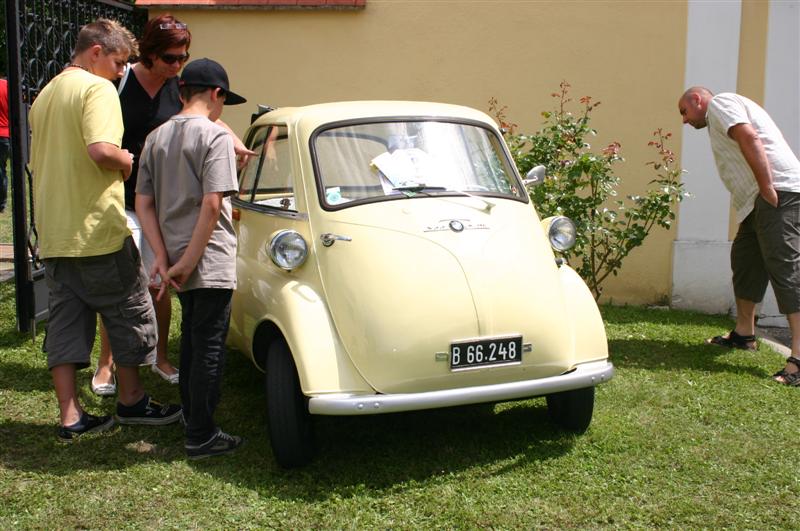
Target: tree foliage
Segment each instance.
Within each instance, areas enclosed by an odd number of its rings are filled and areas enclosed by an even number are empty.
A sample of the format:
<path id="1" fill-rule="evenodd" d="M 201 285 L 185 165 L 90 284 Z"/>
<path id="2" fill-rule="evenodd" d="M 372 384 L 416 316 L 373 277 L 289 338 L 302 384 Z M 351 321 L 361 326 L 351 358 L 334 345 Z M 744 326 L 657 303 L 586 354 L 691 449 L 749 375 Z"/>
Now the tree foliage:
<path id="1" fill-rule="evenodd" d="M 565 81 L 560 84 L 560 90 L 552 94 L 557 103 L 554 110 L 540 113 L 544 119 L 542 129 L 532 134 L 517 133 L 517 124 L 509 122 L 506 117 L 507 107 L 501 107 L 495 98 L 489 101 L 490 109 L 501 126 L 518 169 L 523 175 L 536 165 L 543 164 L 547 169 L 547 176 L 543 183 L 530 189 L 529 193 L 542 218 L 559 215 L 567 216 L 575 222 L 577 229 L 576 245 L 564 254 L 571 262 L 598 300 L 601 296 L 604 282 L 610 275 L 618 275 L 624 259 L 634 249 L 640 246 L 655 227 L 669 228 L 675 218 L 674 207 L 688 194 L 679 180 L 683 170 L 676 166 L 675 155 L 666 145 L 672 134 L 657 128 L 648 144 L 656 151 L 656 160 L 646 163 L 655 174 L 642 195 L 630 195 L 625 200 L 617 199 L 620 179 L 615 172 L 616 166 L 624 161 L 619 142 L 613 142 L 599 151 L 593 150 L 587 139 L 597 133 L 590 125 L 592 114 L 601 103 L 588 96 L 582 97 L 577 104 L 569 97 L 570 85 Z"/>

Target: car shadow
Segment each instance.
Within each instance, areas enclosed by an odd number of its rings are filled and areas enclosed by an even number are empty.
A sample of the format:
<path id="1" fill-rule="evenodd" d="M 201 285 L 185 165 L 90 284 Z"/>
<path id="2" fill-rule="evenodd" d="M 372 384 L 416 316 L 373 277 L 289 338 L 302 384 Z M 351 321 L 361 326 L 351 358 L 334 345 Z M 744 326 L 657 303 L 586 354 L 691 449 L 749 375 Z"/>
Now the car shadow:
<path id="1" fill-rule="evenodd" d="M 574 437 L 556 430 L 547 420 L 545 404 L 542 399 L 538 404 L 512 408 L 496 413 L 485 405 L 442 410 L 363 417 L 320 417 L 315 420 L 316 455 L 307 467 L 290 470 L 281 469 L 273 458 L 265 425 L 246 433 L 247 444 L 233 457 L 190 463 L 194 467 L 227 482 L 238 484 L 257 491 L 263 496 L 295 500 L 318 501 L 332 497 L 354 497 L 365 489 L 373 491 L 413 488 L 414 483 L 494 464 L 491 474 L 499 474 L 531 462 L 543 462 L 568 453 L 574 444 Z M 221 461 L 232 458 L 238 463 L 235 467 Z"/>
<path id="2" fill-rule="evenodd" d="M 550 423 L 544 398 L 498 404 L 483 404 L 425 411 L 357 417 L 315 417 L 316 456 L 307 467 L 290 470 L 282 469 L 273 458 L 266 427 L 265 401 L 259 373 L 237 353 L 233 353 L 226 369 L 226 391 L 218 415 L 220 426 L 246 438 L 246 444 L 234 455 L 190 463 L 194 467 L 227 482 L 238 484 L 259 492 L 262 496 L 317 501 L 330 498 L 355 496 L 364 489 L 377 490 L 413 487 L 414 483 L 467 470 L 474 467 L 485 468 L 487 464 L 495 475 L 532 462 L 543 462 L 568 453 L 574 445 L 575 437 L 560 430 Z M 240 413 L 245 407 L 249 414 L 243 426 Z"/>

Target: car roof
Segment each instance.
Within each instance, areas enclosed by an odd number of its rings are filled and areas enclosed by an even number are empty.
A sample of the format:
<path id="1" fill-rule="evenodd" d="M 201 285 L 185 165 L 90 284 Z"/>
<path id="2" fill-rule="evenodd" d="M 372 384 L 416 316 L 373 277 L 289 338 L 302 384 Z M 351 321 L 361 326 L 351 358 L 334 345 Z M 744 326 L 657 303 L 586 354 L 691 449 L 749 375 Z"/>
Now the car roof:
<path id="1" fill-rule="evenodd" d="M 483 112 L 464 106 L 430 102 L 402 101 L 351 101 L 314 104 L 306 106 L 279 108 L 262 115 L 255 121 L 254 125 L 281 123 L 296 127 L 298 133 L 308 136 L 319 127 L 323 125 L 338 122 L 371 118 L 395 118 L 399 117 L 418 118 L 443 118 L 480 121 L 496 129 L 496 125 L 492 119 Z"/>

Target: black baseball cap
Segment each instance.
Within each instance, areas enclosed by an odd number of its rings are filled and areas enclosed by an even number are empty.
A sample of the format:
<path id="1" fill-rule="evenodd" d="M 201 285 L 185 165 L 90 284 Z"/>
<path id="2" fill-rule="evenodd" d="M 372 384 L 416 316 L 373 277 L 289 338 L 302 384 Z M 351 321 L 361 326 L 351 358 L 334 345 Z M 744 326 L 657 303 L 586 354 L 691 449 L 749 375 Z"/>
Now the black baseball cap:
<path id="1" fill-rule="evenodd" d="M 229 88 L 229 82 L 227 74 L 223 67 L 216 61 L 206 58 L 202 58 L 190 62 L 184 68 L 179 81 L 179 86 L 194 86 L 220 88 L 225 91 L 226 96 L 224 105 L 235 105 L 245 103 L 246 99 L 233 92 Z"/>

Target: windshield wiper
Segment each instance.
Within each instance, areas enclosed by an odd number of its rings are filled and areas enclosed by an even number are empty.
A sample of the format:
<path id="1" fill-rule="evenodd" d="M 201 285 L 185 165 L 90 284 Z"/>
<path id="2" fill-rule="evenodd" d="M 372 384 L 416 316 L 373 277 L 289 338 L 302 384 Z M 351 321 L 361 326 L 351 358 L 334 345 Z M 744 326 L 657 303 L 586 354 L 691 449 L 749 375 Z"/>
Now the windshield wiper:
<path id="1" fill-rule="evenodd" d="M 413 193 L 418 193 L 428 191 L 447 191 L 447 187 L 435 186 L 427 186 L 425 183 L 412 182 L 408 183 L 405 183 L 395 187 L 393 187 L 393 191 L 396 191 L 404 193 L 408 192 Z"/>
<path id="2" fill-rule="evenodd" d="M 485 205 L 483 209 L 480 209 L 490 213 L 495 204 L 483 198 L 461 190 L 453 190 L 440 186 L 428 186 L 424 183 L 414 182 L 410 182 L 394 187 L 393 190 L 400 192 L 406 195 L 406 197 L 413 197 L 414 194 L 421 193 L 425 193 L 429 191 L 441 191 L 458 194 L 481 201 Z"/>

